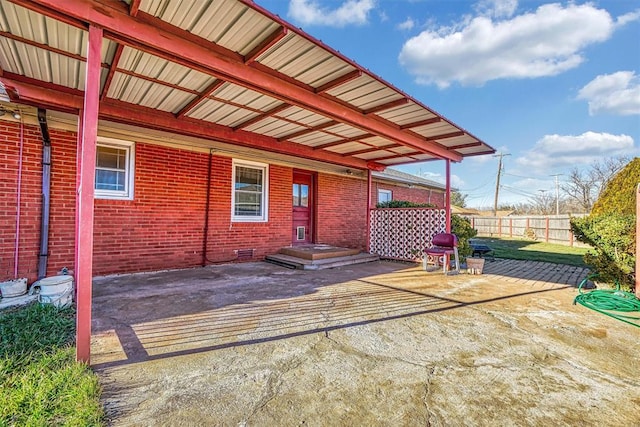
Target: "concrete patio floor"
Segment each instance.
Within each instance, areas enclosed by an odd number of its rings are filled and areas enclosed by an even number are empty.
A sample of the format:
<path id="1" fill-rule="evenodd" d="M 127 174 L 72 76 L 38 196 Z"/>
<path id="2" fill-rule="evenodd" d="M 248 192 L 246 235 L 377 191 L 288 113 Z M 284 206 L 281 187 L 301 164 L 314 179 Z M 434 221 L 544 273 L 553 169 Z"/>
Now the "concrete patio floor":
<path id="1" fill-rule="evenodd" d="M 103 384 L 103 399 L 110 426 L 184 425 L 211 426 L 463 425 L 540 426 L 549 425 L 639 426 L 640 418 L 640 329 L 571 303 L 587 270 L 550 264 L 503 261 L 488 262 L 483 275 L 428 273 L 413 265 L 383 261 L 319 271 L 290 270 L 264 263 L 223 265 L 185 270 L 94 278 L 92 364 Z"/>

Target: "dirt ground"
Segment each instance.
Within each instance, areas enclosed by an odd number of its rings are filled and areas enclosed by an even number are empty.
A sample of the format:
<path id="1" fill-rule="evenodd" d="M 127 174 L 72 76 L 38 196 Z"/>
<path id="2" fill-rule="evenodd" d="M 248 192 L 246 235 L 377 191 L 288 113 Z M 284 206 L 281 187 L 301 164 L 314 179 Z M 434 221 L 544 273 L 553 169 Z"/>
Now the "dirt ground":
<path id="1" fill-rule="evenodd" d="M 321 271 L 290 270 L 264 263 L 216 266 L 186 270 L 98 278 L 94 280 L 92 363 L 104 386 L 103 400 L 111 426 L 403 426 L 640 426 L 640 329 L 571 303 L 577 292 L 575 280 L 586 271 L 562 269 L 550 264 L 503 263 L 496 261 L 485 266 L 485 274 L 445 276 L 440 272 L 426 273 L 416 266 L 390 262 L 377 262 Z M 528 277 L 533 271 L 546 272 L 543 279 Z"/>

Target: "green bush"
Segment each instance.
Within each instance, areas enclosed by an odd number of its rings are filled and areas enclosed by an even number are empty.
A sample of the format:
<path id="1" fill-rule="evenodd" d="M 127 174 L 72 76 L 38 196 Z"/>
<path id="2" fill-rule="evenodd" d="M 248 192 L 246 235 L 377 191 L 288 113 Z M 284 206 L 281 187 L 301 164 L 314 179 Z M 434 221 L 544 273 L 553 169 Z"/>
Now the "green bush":
<path id="1" fill-rule="evenodd" d="M 471 223 L 468 219 L 458 215 L 454 214 L 451 217 L 451 230 L 458 238 L 458 249 L 460 257 L 466 257 L 472 254 L 472 250 L 469 243 L 469 240 L 477 235 L 478 231 L 471 227 Z"/>
<path id="2" fill-rule="evenodd" d="M 636 157 L 608 182 L 594 206 L 590 215 L 585 218 L 572 218 L 571 227 L 577 240 L 589 244 L 593 249 L 584 256 L 585 263 L 590 266 L 602 281 L 611 283 L 618 281 L 624 290 L 631 290 L 635 287 L 636 233 L 636 189 L 640 179 L 640 159 Z"/>
<path id="3" fill-rule="evenodd" d="M 408 201 L 396 200 L 390 200 L 392 201 L 382 202 L 377 204 L 375 208 L 403 208 L 424 207 L 435 208 L 436 206 L 432 204 L 428 203 L 416 203 Z"/>
<path id="4" fill-rule="evenodd" d="M 608 213 L 600 215 L 593 215 L 583 218 L 571 218 L 571 227 L 577 240 L 589 244 L 593 249 L 584 256 L 584 260 L 598 275 L 602 281 L 611 283 L 618 281 L 623 289 L 628 290 L 633 289 L 635 281 L 634 277 L 635 259 L 635 227 L 636 219 L 635 215 L 612 213 Z"/>
<path id="5" fill-rule="evenodd" d="M 594 204 L 591 214 L 596 215 L 613 212 L 632 215 L 636 213 L 636 189 L 640 181 L 640 158 L 635 158 L 625 166 L 620 172 L 613 177 L 603 190 L 598 199 Z"/>

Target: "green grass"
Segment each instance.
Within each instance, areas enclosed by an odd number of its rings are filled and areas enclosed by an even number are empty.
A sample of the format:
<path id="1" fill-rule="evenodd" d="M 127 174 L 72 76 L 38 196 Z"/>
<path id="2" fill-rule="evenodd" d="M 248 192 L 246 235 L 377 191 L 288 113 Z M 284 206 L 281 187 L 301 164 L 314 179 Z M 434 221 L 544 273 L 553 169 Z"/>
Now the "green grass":
<path id="1" fill-rule="evenodd" d="M 541 261 L 546 262 L 571 265 L 582 267 L 586 267 L 583 260 L 583 256 L 588 250 L 588 248 L 581 248 L 530 240 L 524 239 L 503 238 L 489 237 L 474 237 L 473 240 L 478 241 L 489 246 L 494 249 L 495 257 L 500 258 L 523 260 Z"/>
<path id="2" fill-rule="evenodd" d="M 100 387 L 96 376 L 86 365 L 75 361 L 75 350 L 73 346 L 75 329 L 75 313 L 73 308 L 58 309 L 50 305 L 31 304 L 27 306 L 0 311 L 0 426 L 103 426 L 104 422 L 103 410 L 99 401 Z"/>

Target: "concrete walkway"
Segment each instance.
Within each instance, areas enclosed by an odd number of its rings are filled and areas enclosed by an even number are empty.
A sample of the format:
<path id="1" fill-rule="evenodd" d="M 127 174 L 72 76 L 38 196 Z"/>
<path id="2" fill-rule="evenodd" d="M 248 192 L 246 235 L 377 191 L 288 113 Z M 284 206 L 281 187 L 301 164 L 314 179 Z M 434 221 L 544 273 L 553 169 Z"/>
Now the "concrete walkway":
<path id="1" fill-rule="evenodd" d="M 322 271 L 289 270 L 264 263 L 218 266 L 178 271 L 97 278 L 94 285 L 94 312 L 93 365 L 104 387 L 104 403 L 111 426 L 182 425 L 266 426 L 275 425 L 497 425 L 574 425 L 640 425 L 640 364 L 637 351 L 638 329 L 573 304 L 576 287 L 587 271 L 541 263 L 489 261 L 482 276 L 426 273 L 416 266 L 391 262 L 377 262 Z"/>

